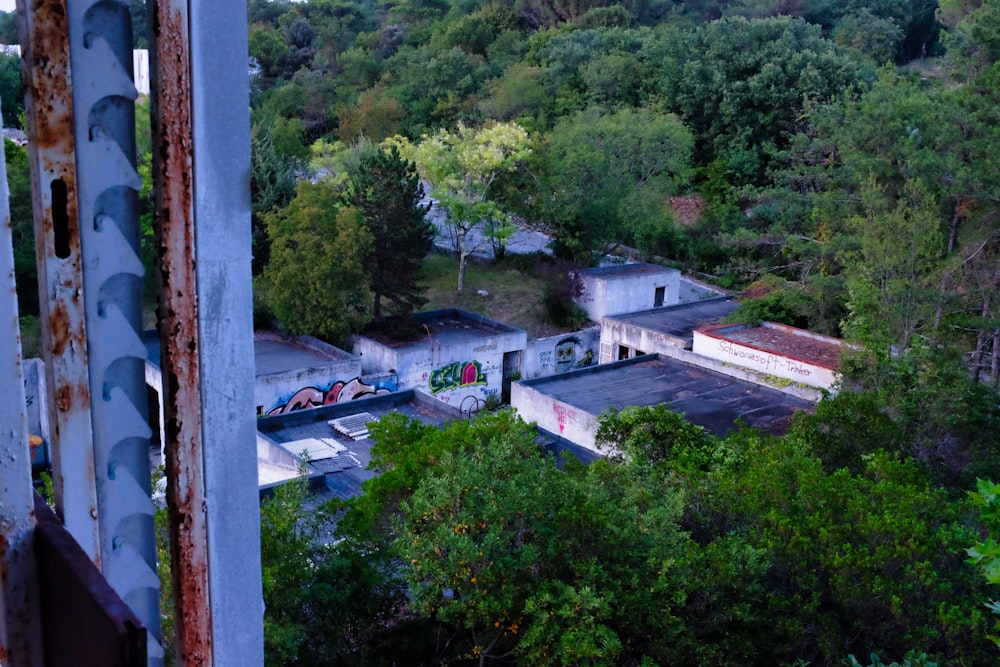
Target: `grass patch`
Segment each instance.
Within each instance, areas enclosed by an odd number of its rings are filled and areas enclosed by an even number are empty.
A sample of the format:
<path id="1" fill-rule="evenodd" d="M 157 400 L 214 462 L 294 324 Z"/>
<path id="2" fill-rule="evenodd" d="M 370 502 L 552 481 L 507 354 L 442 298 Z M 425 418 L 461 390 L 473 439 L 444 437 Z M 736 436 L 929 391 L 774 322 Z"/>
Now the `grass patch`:
<path id="1" fill-rule="evenodd" d="M 548 321 L 543 301 L 546 282 L 534 274 L 529 260 L 524 257 L 499 262 L 470 260 L 467 265 L 464 290 L 457 291 L 458 259 L 446 254 L 431 253 L 423 264 L 425 293 L 428 302 L 423 310 L 433 310 L 452 307 L 461 308 L 525 330 L 533 339 L 566 332 Z M 487 296 L 480 296 L 479 290 L 486 290 Z"/>

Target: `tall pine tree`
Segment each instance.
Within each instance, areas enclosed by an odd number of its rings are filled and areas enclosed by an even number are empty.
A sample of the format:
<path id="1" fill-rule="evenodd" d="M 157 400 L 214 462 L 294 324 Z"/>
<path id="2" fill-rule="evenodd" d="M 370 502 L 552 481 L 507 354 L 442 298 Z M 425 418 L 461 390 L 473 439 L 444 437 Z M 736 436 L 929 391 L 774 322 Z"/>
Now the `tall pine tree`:
<path id="1" fill-rule="evenodd" d="M 431 205 L 420 203 L 425 193 L 413 163 L 401 157 L 394 145 L 387 150 L 365 151 L 351 177 L 351 187 L 347 197 L 349 204 L 359 210 L 373 238 L 372 248 L 363 261 L 374 299 L 372 315 L 377 324 L 392 316 L 406 322 L 426 301 L 418 284 L 423 260 L 432 247 L 434 228 L 425 217 Z"/>

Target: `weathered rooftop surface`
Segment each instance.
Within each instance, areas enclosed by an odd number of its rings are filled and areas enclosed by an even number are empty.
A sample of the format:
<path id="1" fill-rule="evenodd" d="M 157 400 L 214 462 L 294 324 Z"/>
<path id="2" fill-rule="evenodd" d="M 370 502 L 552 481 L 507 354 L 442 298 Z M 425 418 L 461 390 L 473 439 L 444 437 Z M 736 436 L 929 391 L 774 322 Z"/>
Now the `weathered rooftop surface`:
<path id="1" fill-rule="evenodd" d="M 416 326 L 420 333 L 415 338 L 407 340 L 395 337 L 391 331 L 374 331 L 366 332 L 362 335 L 392 348 L 429 347 L 439 344 L 465 343 L 487 337 L 525 333 L 522 330 L 462 309 L 450 308 L 414 314 Z"/>
<path id="2" fill-rule="evenodd" d="M 605 319 L 612 320 L 647 329 L 688 341 L 692 340 L 694 330 L 717 322 L 737 309 L 738 305 L 732 296 L 711 299 L 622 315 L 610 316 Z"/>
<path id="3" fill-rule="evenodd" d="M 255 375 L 259 376 L 324 366 L 331 363 L 352 359 L 353 355 L 314 338 L 282 335 L 269 332 L 256 332 L 254 338 Z M 148 330 L 143 333 L 143 340 L 149 360 L 158 367 L 160 363 L 160 342 L 156 330 Z"/>
<path id="4" fill-rule="evenodd" d="M 794 412 L 813 409 L 813 403 L 772 389 L 724 375 L 662 355 L 646 355 L 635 359 L 523 382 L 535 390 L 596 417 L 610 408 L 667 404 L 675 411 L 683 413 L 688 420 L 705 428 L 716 435 L 724 435 L 735 430 L 737 417 L 749 426 L 778 434 L 786 432 Z"/>
<path id="5" fill-rule="evenodd" d="M 723 338 L 748 345 L 761 350 L 813 363 L 835 370 L 839 370 L 841 355 L 844 349 L 843 344 L 839 341 L 791 327 L 765 323 L 760 326 L 740 328 L 736 327 L 720 327 L 711 329 L 710 333 Z"/>
<path id="6" fill-rule="evenodd" d="M 335 456 L 314 467 L 325 473 L 326 487 L 331 495 L 344 499 L 360 495 L 363 482 L 376 476 L 376 472 L 368 469 L 373 441 L 367 437 L 355 440 L 336 431 L 328 422 L 359 413 L 367 413 L 377 420 L 390 413 L 399 413 L 423 423 L 442 427 L 449 421 L 466 418 L 456 409 L 412 389 L 400 392 L 271 417 L 258 419 L 258 431 L 279 445 L 315 438 L 335 442 L 345 449 Z M 540 437 L 541 443 L 558 457 L 572 454 L 586 464 L 597 458 L 593 453 L 559 438 Z"/>
<path id="7" fill-rule="evenodd" d="M 638 262 L 640 263 L 632 263 L 590 268 L 580 272 L 582 274 L 599 277 L 607 277 L 611 278 L 621 276 L 656 273 L 679 273 L 678 270 L 654 264 Z"/>

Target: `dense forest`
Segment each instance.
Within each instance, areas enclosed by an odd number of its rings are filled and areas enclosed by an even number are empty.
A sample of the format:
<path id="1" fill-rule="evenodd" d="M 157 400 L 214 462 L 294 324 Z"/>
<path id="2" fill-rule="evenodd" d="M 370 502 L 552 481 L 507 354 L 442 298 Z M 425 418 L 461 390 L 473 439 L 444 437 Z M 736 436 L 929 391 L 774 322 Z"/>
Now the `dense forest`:
<path id="1" fill-rule="evenodd" d="M 303 525 L 294 493 L 265 507 L 265 587 L 269 595 L 268 654 L 275 664 L 354 663 L 632 665 L 824 665 L 884 663 L 974 665 L 996 662 L 988 581 L 996 581 L 997 545 L 985 533 L 997 517 L 996 487 L 976 479 L 999 478 L 997 388 L 1000 370 L 998 167 L 1000 3 L 972 1 L 870 3 L 803 1 L 573 3 L 517 0 L 491 3 L 401 2 L 382 4 L 251 2 L 249 19 L 261 293 L 282 287 L 281 266 L 299 267 L 312 254 L 268 257 L 269 241 L 285 254 L 288 225 L 307 231 L 316 219 L 297 214 L 295 201 L 317 202 L 314 187 L 294 183 L 310 171 L 341 197 L 327 220 L 338 239 L 359 239 L 350 219 L 362 156 L 381 144 L 430 183 L 460 238 L 461 225 L 480 225 L 498 245 L 512 222 L 550 233 L 556 260 L 581 267 L 611 252 L 664 262 L 745 292 L 740 317 L 782 321 L 850 339 L 861 350 L 844 361 L 846 390 L 797 419 L 787 437 L 774 438 L 747 430 L 716 440 L 664 410 L 637 410 L 606 416 L 601 439 L 621 455 L 558 473 L 524 426 L 504 412 L 444 431 L 394 420 L 376 428 L 375 466 L 382 472 L 361 498 L 330 510 L 341 541 L 329 549 L 288 527 Z M 372 319 L 356 308 L 334 335 Z M 288 571 L 288 552 L 313 565 Z M 351 287 L 366 272 L 353 265 Z"/>
<path id="2" fill-rule="evenodd" d="M 268 664 L 779 665 L 881 664 L 906 658 L 909 665 L 988 665 L 997 661 L 994 583 L 1000 582 L 1000 489 L 982 479 L 1000 480 L 1000 214 L 1000 0 L 782 0 L 702 1 L 424 0 L 288 2 L 249 0 L 255 298 L 264 319 L 336 342 L 371 322 L 404 317 L 420 306 L 419 265 L 431 238 L 420 202 L 428 182 L 459 236 L 463 225 L 480 225 L 500 253 L 513 223 L 548 232 L 555 258 L 537 257 L 539 264 L 585 266 L 612 252 L 670 264 L 744 294 L 740 317 L 784 322 L 849 339 L 859 350 L 844 361 L 845 390 L 798 418 L 782 439 L 744 429 L 725 438 L 714 438 L 662 408 L 606 415 L 599 438 L 617 454 L 590 466 L 556 466 L 524 424 L 505 411 L 441 430 L 390 418 L 374 428 L 376 477 L 359 499 L 303 515 L 303 489 L 290 485 L 261 509 Z M 22 150 L 6 143 L 21 311 L 33 313 L 27 162 Z M 19 73 L 0 55 L 5 124 L 18 124 L 17 107 L 6 102 Z M 149 144 L 140 128 L 139 173 L 148 177 Z M 142 194 L 145 233 L 153 236 L 147 187 Z M 144 3 L 131 3 L 141 47 Z M 0 16 L 0 38 L 12 23 Z"/>

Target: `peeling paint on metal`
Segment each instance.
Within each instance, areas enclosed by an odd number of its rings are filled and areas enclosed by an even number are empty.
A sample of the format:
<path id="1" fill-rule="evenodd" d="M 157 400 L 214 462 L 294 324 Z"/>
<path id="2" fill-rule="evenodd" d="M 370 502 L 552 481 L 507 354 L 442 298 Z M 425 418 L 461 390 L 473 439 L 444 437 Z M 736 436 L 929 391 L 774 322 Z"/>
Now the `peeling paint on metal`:
<path id="1" fill-rule="evenodd" d="M 184 3 L 162 2 L 154 3 L 153 22 L 157 84 L 154 99 L 155 154 L 158 177 L 157 207 L 160 260 L 160 330 L 165 392 L 164 401 L 168 484 L 167 493 L 173 565 L 176 628 L 180 663 L 194 665 L 212 665 L 212 626 L 208 584 L 208 540 L 204 498 L 203 461 L 197 295 L 194 256 L 195 246 L 192 167 L 193 141 L 188 19 Z"/>
<path id="2" fill-rule="evenodd" d="M 43 344 L 47 351 L 46 369 L 56 487 L 56 503 L 65 525 L 94 563 L 100 566 L 99 532 L 97 523 L 88 510 L 96 501 L 83 290 L 75 153 L 74 124 L 68 17 L 64 0 L 34 0 L 29 8 L 18 2 L 24 23 L 24 45 L 26 100 L 38 263 L 43 327 Z"/>

